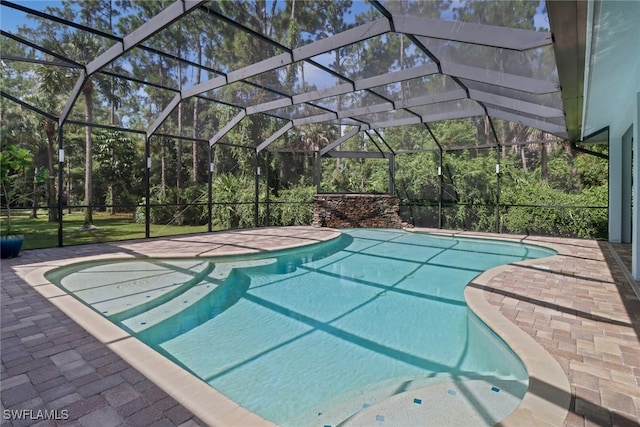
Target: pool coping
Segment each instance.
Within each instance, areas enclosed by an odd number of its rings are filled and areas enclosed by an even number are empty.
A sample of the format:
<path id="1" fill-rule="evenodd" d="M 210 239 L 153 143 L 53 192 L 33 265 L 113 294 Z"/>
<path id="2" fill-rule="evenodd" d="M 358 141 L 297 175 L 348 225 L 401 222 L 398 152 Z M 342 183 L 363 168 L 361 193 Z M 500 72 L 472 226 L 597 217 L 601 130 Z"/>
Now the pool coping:
<path id="1" fill-rule="evenodd" d="M 481 274 L 472 281 L 477 287 L 467 286 L 464 293 L 465 299 L 469 308 L 490 328 L 507 343 L 520 359 L 526 368 L 529 378 L 529 386 L 519 406 L 497 425 L 504 426 L 545 425 L 556 426 L 561 425 L 567 416 L 571 400 L 571 388 L 567 377 L 560 365 L 543 347 L 530 336 L 497 311 L 486 299 L 484 295 L 484 287 L 493 277 L 507 270 L 505 266 L 500 266 Z"/>
<path id="2" fill-rule="evenodd" d="M 133 367 L 190 411 L 202 421 L 210 426 L 257 427 L 275 427 L 275 424 L 248 410 L 164 356 L 154 350 L 107 319 L 97 312 L 46 279 L 45 274 L 50 271 L 70 264 L 107 259 L 136 259 L 135 255 L 123 251 L 113 253 L 76 257 L 44 262 L 44 266 L 35 268 L 24 275 L 23 280 L 41 295 Z M 341 235 L 339 231 L 325 228 L 320 231 L 309 227 L 289 227 L 280 229 L 299 231 L 293 239 L 288 235 L 281 244 L 270 242 L 269 247 L 240 249 L 235 245 L 231 245 L 227 250 L 217 246 L 215 255 L 208 251 L 196 252 L 202 248 L 195 242 L 191 253 L 152 253 L 153 258 L 172 258 L 222 256 L 269 252 L 306 246 L 310 244 L 324 242 L 337 238 Z M 276 228 L 259 229 L 260 233 L 270 235 L 277 240 L 279 236 Z M 247 229 L 245 233 L 250 233 L 257 229 Z M 304 235 L 312 232 L 313 238 Z M 242 230 L 234 233 L 242 234 Z"/>
<path id="3" fill-rule="evenodd" d="M 46 279 L 44 274 L 56 268 L 80 262 L 107 259 L 131 259 L 137 256 L 123 251 L 114 253 L 76 257 L 46 262 L 42 266 L 28 272 L 23 278 L 30 286 L 132 366 L 170 395 L 196 416 L 209 425 L 267 427 L 277 425 L 244 408 L 170 360 L 161 355 Z M 499 424 L 503 426 L 544 425 L 561 425 L 567 414 L 569 408 L 571 392 L 568 379 L 558 363 L 540 344 L 501 314 L 484 297 L 483 288 L 493 277 L 505 270 L 508 266 L 499 266 L 484 272 L 471 281 L 474 285 L 465 287 L 465 297 L 468 307 L 511 347 L 524 363 L 530 378 L 534 379 L 518 408 Z M 277 245 L 260 250 L 271 251 L 304 246 L 314 242 L 331 240 L 341 235 L 340 231 L 323 228 L 300 227 L 300 233 L 310 232 L 325 233 L 322 238 L 316 236 L 311 242 L 303 237 L 300 241 Z M 450 236 L 522 242 L 524 236 L 476 234 L 442 230 L 413 228 L 407 230 Z M 174 258 L 214 256 L 211 252 L 197 252 L 198 248 L 194 247 L 193 252 L 166 252 L 147 255 L 162 258 Z M 226 252 L 218 247 L 215 256 L 258 252 L 255 248 L 239 248 L 235 245 Z M 551 248 L 561 253 L 563 248 L 550 242 L 527 242 L 532 244 Z M 295 227 L 285 227 L 281 229 L 295 232 Z M 259 230 L 267 235 L 272 228 Z M 523 263 L 540 263 L 533 260 Z"/>
<path id="4" fill-rule="evenodd" d="M 558 426 L 563 424 L 568 414 L 571 402 L 571 388 L 568 377 L 556 359 L 532 337 L 500 313 L 485 297 L 485 288 L 496 276 L 509 270 L 510 263 L 492 268 L 476 276 L 465 288 L 464 295 L 468 308 L 499 336 L 518 356 L 526 368 L 529 378 L 529 386 L 519 406 L 497 425 L 503 427 L 540 426 Z M 479 233 L 419 228 L 411 228 L 406 230 L 445 236 L 524 243 L 556 250 L 557 254 L 543 258 L 512 263 L 516 265 L 536 265 L 545 264 L 542 260 L 568 254 L 565 247 L 551 242 L 525 241 L 528 236 L 510 235 L 493 235 L 486 233 Z"/>

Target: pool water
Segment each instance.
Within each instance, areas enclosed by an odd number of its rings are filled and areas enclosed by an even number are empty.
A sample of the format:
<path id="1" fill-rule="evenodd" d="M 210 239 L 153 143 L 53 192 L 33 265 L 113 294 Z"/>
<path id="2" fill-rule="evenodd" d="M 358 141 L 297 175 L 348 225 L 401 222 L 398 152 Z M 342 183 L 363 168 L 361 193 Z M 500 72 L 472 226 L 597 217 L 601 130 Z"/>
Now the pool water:
<path id="1" fill-rule="evenodd" d="M 470 313 L 463 299 L 464 286 L 481 272 L 498 265 L 553 255 L 552 250 L 524 244 L 438 236 L 387 229 L 348 229 L 338 239 L 304 248 L 259 255 L 213 258 L 95 262 L 63 268 L 50 274 L 48 278 L 249 410 L 283 426 L 336 425 L 354 417 L 357 413 L 402 393 L 448 382 L 481 381 L 482 387 L 502 392 L 500 403 L 478 402 L 488 425 L 498 421 L 514 409 L 526 391 L 528 378 L 524 367 L 507 346 Z M 447 386 L 449 395 L 458 393 Z"/>

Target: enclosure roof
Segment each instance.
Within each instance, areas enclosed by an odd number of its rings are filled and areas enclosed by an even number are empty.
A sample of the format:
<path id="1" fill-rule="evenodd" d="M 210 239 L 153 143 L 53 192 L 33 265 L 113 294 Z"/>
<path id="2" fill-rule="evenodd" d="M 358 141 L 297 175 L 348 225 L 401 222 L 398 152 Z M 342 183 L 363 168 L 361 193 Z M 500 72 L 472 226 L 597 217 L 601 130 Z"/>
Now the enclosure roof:
<path id="1" fill-rule="evenodd" d="M 610 126 L 612 135 L 619 136 L 625 133 L 633 120 L 635 97 L 628 95 L 640 92 L 640 32 L 637 27 L 640 20 L 640 3 L 636 1 L 600 1 L 589 3 L 589 19 L 590 25 L 587 29 L 587 44 L 584 101 L 582 123 L 582 138 L 586 137 Z"/>
<path id="2" fill-rule="evenodd" d="M 33 2 L 15 3 L 3 0 L 1 6 L 62 23 L 80 33 L 89 33 L 107 40 L 110 47 L 89 58 L 82 58 L 50 46 L 46 47 L 3 29 L 2 36 L 33 45 L 40 62 L 79 70 L 78 80 L 61 112 L 55 114 L 60 124 L 68 120 L 86 82 L 93 76 L 99 74 L 147 85 L 172 95 L 153 123 L 146 127 L 147 136 L 163 130 L 163 125 L 177 110 L 179 105 L 195 98 L 227 106 L 232 113 L 219 123 L 215 134 L 205 136 L 213 145 L 247 116 L 266 115 L 280 119 L 282 127 L 269 139 L 255 143 L 258 152 L 294 127 L 319 123 L 354 126 L 354 129 L 365 130 L 473 117 L 487 117 L 521 124 L 564 138 L 569 138 L 551 32 L 544 2 L 533 1 L 516 10 L 513 2 L 447 2 L 391 0 L 345 3 L 338 20 L 323 28 L 300 28 L 296 37 L 244 16 L 245 7 L 232 7 L 233 3 L 199 0 L 178 0 L 125 34 L 99 31 L 50 14 L 35 7 Z M 207 46 L 213 39 L 241 35 L 247 43 L 213 52 L 204 62 L 192 42 L 188 46 L 178 40 L 166 42 L 197 25 L 202 33 L 197 42 Z M 139 75 L 130 65 L 133 55 L 144 56 L 149 61 L 178 64 L 182 81 L 157 83 L 147 75 Z M 278 12 L 289 19 L 284 29 L 305 24 L 296 19 L 290 2 L 266 1 L 263 8 L 266 15 Z M 520 10 L 529 10 L 529 16 L 516 16 Z M 257 1 L 243 3 L 257 9 Z"/>

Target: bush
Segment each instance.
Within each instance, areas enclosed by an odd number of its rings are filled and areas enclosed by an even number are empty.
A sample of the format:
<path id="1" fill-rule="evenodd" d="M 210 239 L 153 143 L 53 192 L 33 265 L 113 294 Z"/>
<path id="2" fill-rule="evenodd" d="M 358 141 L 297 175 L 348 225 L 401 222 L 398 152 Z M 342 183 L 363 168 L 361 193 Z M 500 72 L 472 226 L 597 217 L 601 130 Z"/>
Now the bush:
<path id="1" fill-rule="evenodd" d="M 247 228 L 255 226 L 254 210 L 255 194 L 255 182 L 253 177 L 244 176 L 222 175 L 218 175 L 213 182 L 213 199 L 212 222 L 215 227 L 225 229 Z M 259 224 L 263 224 L 266 214 L 266 207 L 261 204 L 259 207 Z"/>
<path id="2" fill-rule="evenodd" d="M 313 197 L 316 192 L 316 186 L 305 185 L 302 181 L 301 183 L 288 189 L 280 190 L 279 196 L 273 200 L 274 204 L 270 204 L 270 225 L 279 226 L 304 225 L 310 225 L 313 218 Z"/>
<path id="3" fill-rule="evenodd" d="M 155 224 L 196 225 L 202 225 L 207 223 L 206 187 L 198 186 L 194 186 L 188 187 L 179 192 L 174 188 L 165 189 L 165 196 L 162 195 L 161 187 L 157 186 L 150 189 L 150 201 L 151 205 L 150 214 L 150 223 Z M 137 206 L 135 214 L 135 221 L 139 223 L 145 223 L 145 212 L 144 199 L 141 204 Z"/>
<path id="4" fill-rule="evenodd" d="M 577 208 L 563 207 L 553 208 L 517 206 L 510 207 L 505 215 L 501 217 L 503 227 L 510 233 L 522 233 L 545 234 L 586 238 L 606 238 L 608 229 L 607 208 L 587 208 L 589 207 L 606 206 L 608 190 L 606 186 L 588 188 L 577 194 L 568 194 L 563 191 L 554 189 L 546 185 L 530 184 L 509 195 L 504 202 L 510 204 L 522 205 L 531 204 L 558 206 L 578 206 Z"/>

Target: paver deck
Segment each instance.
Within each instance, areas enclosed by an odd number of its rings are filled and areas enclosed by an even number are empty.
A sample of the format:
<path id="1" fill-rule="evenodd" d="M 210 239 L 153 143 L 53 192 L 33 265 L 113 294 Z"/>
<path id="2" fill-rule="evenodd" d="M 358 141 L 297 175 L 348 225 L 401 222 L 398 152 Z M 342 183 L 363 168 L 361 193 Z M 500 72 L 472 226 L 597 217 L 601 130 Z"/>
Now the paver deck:
<path id="1" fill-rule="evenodd" d="M 2 425 L 75 425 L 80 426 L 155 425 L 204 425 L 217 418 L 223 426 L 270 425 L 265 420 L 249 416 L 241 408 L 223 400 L 216 404 L 197 402 L 211 406 L 198 418 L 190 408 L 202 393 L 189 394 L 190 385 L 177 394 L 169 385 L 184 377 L 167 371 L 155 377 L 126 355 L 149 355 L 106 324 L 98 323 L 92 335 L 81 326 L 93 313 L 84 313 L 69 298 L 37 280 L 41 271 L 63 264 L 102 257 L 205 256 L 284 248 L 331 238 L 330 230 L 305 227 L 287 227 L 248 230 L 26 251 L 17 259 L 2 261 L 1 339 L 1 379 Z M 567 426 L 637 426 L 640 422 L 640 301 L 633 288 L 639 284 L 629 276 L 630 246 L 584 240 L 485 234 L 437 230 L 425 230 L 439 233 L 512 239 L 554 247 L 560 254 L 533 262 L 512 264 L 491 270 L 476 278 L 469 286 L 471 291 L 479 291 L 491 307 L 531 337 L 555 359 L 569 380 L 571 396 L 563 396 L 551 387 L 538 384 L 535 398 L 550 402 L 566 399 L 569 409 L 563 424 Z M 6 410 L 18 410 L 23 419 L 9 419 Z M 47 415 L 65 419 L 45 421 Z M 208 418 L 211 413 L 224 416 Z"/>

